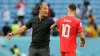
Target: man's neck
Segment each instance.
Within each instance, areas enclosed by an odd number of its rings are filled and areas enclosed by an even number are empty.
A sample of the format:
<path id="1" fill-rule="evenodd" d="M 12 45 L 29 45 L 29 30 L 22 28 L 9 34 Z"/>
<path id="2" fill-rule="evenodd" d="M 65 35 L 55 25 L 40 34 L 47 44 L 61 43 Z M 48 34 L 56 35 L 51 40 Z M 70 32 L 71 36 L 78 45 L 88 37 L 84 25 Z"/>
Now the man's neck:
<path id="1" fill-rule="evenodd" d="M 39 15 L 39 19 L 40 21 L 44 18 L 43 17 L 40 13 Z"/>

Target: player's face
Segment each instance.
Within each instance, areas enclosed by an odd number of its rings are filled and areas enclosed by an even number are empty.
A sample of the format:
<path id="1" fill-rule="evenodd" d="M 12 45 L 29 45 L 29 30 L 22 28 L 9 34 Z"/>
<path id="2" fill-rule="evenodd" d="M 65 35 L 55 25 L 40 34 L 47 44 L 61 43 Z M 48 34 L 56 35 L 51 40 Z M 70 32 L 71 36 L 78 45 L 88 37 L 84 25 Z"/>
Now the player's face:
<path id="1" fill-rule="evenodd" d="M 45 4 L 41 6 L 40 12 L 43 16 L 47 16 L 48 14 L 48 5 Z"/>

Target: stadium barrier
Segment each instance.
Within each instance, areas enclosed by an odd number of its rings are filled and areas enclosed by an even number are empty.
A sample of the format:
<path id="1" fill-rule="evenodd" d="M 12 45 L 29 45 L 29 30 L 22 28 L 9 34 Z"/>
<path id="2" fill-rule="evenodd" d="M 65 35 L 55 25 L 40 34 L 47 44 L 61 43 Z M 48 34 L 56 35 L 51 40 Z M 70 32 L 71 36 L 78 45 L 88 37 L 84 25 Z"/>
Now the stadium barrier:
<path id="1" fill-rule="evenodd" d="M 100 38 L 86 38 L 86 44 L 84 48 L 80 47 L 80 39 L 78 36 L 77 41 L 77 49 L 76 53 L 77 51 L 77 56 L 100 56 Z M 31 42 L 31 37 L 29 36 L 25 37 L 14 37 L 10 40 L 5 39 L 7 38 L 1 37 L 0 38 L 0 44 L 2 47 L 3 45 L 5 49 L 8 50 L 15 44 L 16 44 L 22 53 L 28 54 L 28 49 Z M 50 55 L 53 56 L 60 56 L 59 47 L 59 41 L 60 43 L 59 38 L 60 37 L 57 37 L 51 36 L 50 41 Z M 1 52 L 3 56 L 3 52 L 5 54 L 6 53 L 7 54 L 5 50 L 2 51 L 4 52 L 0 51 L 0 54 Z M 9 54 L 7 55 L 9 56 Z"/>

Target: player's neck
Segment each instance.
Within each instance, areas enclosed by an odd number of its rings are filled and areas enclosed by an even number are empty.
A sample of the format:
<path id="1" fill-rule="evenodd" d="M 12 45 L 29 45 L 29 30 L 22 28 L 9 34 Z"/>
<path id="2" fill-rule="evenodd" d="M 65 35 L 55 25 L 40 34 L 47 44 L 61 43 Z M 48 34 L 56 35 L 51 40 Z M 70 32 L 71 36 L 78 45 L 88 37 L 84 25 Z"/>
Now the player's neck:
<path id="1" fill-rule="evenodd" d="M 68 12 L 68 16 L 75 16 L 75 13 L 73 12 Z"/>
<path id="2" fill-rule="evenodd" d="M 76 15 L 72 13 L 68 13 L 68 16 L 74 16 Z"/>
<path id="3" fill-rule="evenodd" d="M 74 16 L 76 15 L 70 14 L 67 15 L 70 16 Z"/>

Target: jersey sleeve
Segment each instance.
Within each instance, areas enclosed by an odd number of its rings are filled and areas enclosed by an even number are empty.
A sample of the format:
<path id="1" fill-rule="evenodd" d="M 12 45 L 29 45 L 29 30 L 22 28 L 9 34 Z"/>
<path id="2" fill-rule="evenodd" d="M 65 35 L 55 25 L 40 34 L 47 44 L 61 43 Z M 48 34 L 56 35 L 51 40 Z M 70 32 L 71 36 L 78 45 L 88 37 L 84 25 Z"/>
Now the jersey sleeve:
<path id="1" fill-rule="evenodd" d="M 83 32 L 81 20 L 79 20 L 78 23 L 78 32 Z"/>
<path id="2" fill-rule="evenodd" d="M 32 27 L 32 19 L 31 19 L 24 25 L 29 29 Z"/>

